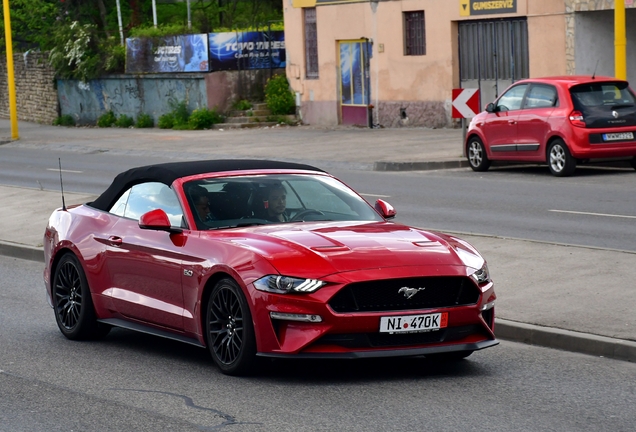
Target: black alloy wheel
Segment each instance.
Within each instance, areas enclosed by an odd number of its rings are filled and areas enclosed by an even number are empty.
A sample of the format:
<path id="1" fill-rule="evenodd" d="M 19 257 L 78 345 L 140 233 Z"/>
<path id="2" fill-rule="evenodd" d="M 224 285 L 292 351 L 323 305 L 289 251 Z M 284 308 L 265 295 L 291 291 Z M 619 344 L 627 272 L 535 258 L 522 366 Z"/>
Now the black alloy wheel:
<path id="1" fill-rule="evenodd" d="M 71 253 L 67 253 L 60 260 L 56 268 L 52 284 L 52 296 L 56 321 L 63 335 L 72 340 L 95 339 L 105 336 L 110 330 L 109 326 L 102 325 L 97 322 L 91 295 L 85 275 L 80 263 L 76 256 Z"/>
<path id="2" fill-rule="evenodd" d="M 224 374 L 233 375 L 242 375 L 251 372 L 255 362 L 256 346 L 251 314 L 246 300 L 240 288 L 233 279 L 222 279 L 214 287 L 208 301 L 207 309 L 206 330 L 208 348 L 215 362 Z"/>
<path id="3" fill-rule="evenodd" d="M 476 137 L 471 137 L 468 143 L 466 151 L 468 161 L 470 166 L 473 170 L 478 172 L 483 171 L 487 171 L 491 165 L 491 161 L 489 160 L 484 146 L 480 138 Z"/>
<path id="4" fill-rule="evenodd" d="M 576 160 L 571 155 L 567 146 L 563 140 L 559 139 L 555 139 L 549 145 L 547 153 L 547 160 L 550 171 L 554 176 L 561 177 L 571 176 L 574 172 L 576 167 Z"/>

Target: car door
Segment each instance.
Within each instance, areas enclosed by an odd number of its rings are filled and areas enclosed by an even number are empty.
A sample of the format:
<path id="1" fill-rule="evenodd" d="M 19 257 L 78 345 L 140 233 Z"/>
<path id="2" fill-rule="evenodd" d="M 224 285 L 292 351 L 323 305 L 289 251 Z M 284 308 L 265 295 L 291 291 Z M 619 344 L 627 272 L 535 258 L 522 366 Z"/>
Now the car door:
<path id="1" fill-rule="evenodd" d="M 485 138 L 485 145 L 492 159 L 496 159 L 508 156 L 513 156 L 516 154 L 517 134 L 517 122 L 519 113 L 528 84 L 520 84 L 508 89 L 494 104 L 494 110 L 487 115 L 482 126 L 482 130 Z"/>
<path id="2" fill-rule="evenodd" d="M 169 187 L 160 183 L 150 182 L 136 185 L 126 192 L 112 208 L 110 212 L 121 216 L 109 231 L 108 237 L 103 241 L 107 244 L 105 262 L 112 286 L 111 291 L 112 303 L 116 311 L 123 317 L 177 330 L 183 330 L 184 305 L 182 287 L 183 262 L 184 247 L 190 234 L 188 230 L 172 234 L 163 231 L 143 230 L 138 225 L 139 217 L 148 211 L 159 208 L 165 210 L 174 226 L 181 226 L 183 219 L 183 213 L 176 196 Z"/>
<path id="3" fill-rule="evenodd" d="M 519 113 L 517 121 L 517 145 L 516 149 L 519 160 L 536 161 L 545 161 L 545 147 L 551 128 L 550 118 L 559 103 L 557 90 L 554 86 L 546 84 L 532 84 L 528 90 L 525 97 L 523 106 Z"/>

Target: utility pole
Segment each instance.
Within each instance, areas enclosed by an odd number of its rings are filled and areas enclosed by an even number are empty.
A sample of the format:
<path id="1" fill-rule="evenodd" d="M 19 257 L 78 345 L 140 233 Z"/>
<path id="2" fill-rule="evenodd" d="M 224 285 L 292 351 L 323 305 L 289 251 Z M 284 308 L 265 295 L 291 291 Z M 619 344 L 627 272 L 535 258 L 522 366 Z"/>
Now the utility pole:
<path id="1" fill-rule="evenodd" d="M 9 104 L 11 127 L 11 138 L 15 140 L 19 139 L 17 115 L 16 93 L 14 71 L 12 44 L 12 35 L 10 21 L 10 15 L 9 0 L 3 0 L 4 23 L 5 27 L 6 54 L 7 58 L 7 78 L 9 97 Z"/>
<path id="2" fill-rule="evenodd" d="M 615 75 L 618 79 L 627 80 L 626 48 L 627 42 L 626 38 L 625 7 L 625 0 L 615 0 Z"/>

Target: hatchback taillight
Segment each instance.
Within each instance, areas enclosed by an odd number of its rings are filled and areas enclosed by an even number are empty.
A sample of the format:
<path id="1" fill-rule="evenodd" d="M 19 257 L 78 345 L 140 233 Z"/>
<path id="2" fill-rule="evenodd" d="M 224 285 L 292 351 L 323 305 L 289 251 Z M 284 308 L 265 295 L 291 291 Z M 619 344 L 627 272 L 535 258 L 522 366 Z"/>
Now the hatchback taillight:
<path id="1" fill-rule="evenodd" d="M 570 121 L 573 126 L 580 127 L 586 127 L 586 124 L 583 115 L 580 111 L 575 111 L 570 112 L 569 119 Z"/>

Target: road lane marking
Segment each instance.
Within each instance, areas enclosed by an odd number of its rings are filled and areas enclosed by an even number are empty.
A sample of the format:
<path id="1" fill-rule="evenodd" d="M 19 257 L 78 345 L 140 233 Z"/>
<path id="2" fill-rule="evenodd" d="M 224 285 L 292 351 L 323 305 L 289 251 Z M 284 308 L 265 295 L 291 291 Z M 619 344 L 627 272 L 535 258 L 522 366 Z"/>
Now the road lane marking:
<path id="1" fill-rule="evenodd" d="M 62 169 L 61 172 L 72 173 L 83 173 L 83 171 L 79 171 L 73 170 Z M 59 172 L 61 170 L 58 168 L 49 168 L 46 170 L 51 171 Z"/>
<path id="2" fill-rule="evenodd" d="M 589 212 L 585 212 L 571 211 L 561 210 L 552 209 L 547 211 L 562 213 L 576 214 L 585 215 L 599 216 L 608 217 L 625 218 L 632 219 L 636 219 L 636 216 L 623 215 L 607 214 L 595 213 Z"/>
<path id="3" fill-rule="evenodd" d="M 383 198 L 387 198 L 391 197 L 390 195 L 372 194 L 368 193 L 364 193 L 360 192 L 360 195 L 366 196 L 377 197 Z"/>

